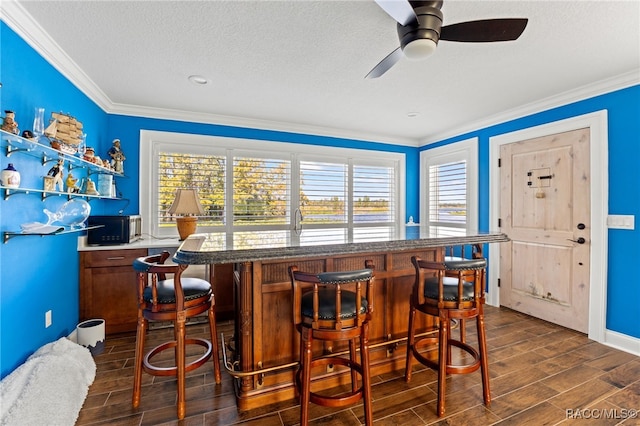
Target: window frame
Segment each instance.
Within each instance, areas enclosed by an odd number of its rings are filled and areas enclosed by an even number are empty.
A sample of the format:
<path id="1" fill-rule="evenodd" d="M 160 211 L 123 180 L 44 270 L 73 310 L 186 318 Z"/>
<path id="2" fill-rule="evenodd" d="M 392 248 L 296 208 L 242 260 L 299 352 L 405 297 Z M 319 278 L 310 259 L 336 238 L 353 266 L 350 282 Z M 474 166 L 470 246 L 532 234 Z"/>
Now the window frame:
<path id="1" fill-rule="evenodd" d="M 231 153 L 246 156 L 258 156 L 262 155 L 291 160 L 291 176 L 300 176 L 299 164 L 296 160 L 310 161 L 349 160 L 349 168 L 353 167 L 351 160 L 355 159 L 358 165 L 368 164 L 376 165 L 393 163 L 396 170 L 395 183 L 395 195 L 396 233 L 401 232 L 405 215 L 406 195 L 406 154 L 399 153 L 350 148 L 313 145 L 298 143 L 272 141 L 159 131 L 140 130 L 140 157 L 139 202 L 143 234 L 158 238 L 177 237 L 177 231 L 174 226 L 161 231 L 157 220 L 152 219 L 157 216 L 158 195 L 157 186 L 159 172 L 154 162 L 159 153 L 169 148 L 175 152 L 185 152 L 203 154 L 227 155 Z M 273 227 L 273 225 L 223 226 L 219 232 L 251 231 L 262 231 L 270 229 L 291 229 L 292 224 Z M 290 186 L 292 204 L 298 196 L 299 190 L 299 179 L 293 179 Z M 227 190 L 225 194 L 226 205 L 231 207 L 233 193 Z M 232 208 L 226 208 L 227 222 L 230 218 Z M 233 182 L 232 176 L 227 173 L 227 186 Z M 315 227 L 310 224 L 304 229 Z M 293 214 L 292 208 L 288 214 Z"/>
<path id="2" fill-rule="evenodd" d="M 479 230 L 478 215 L 478 137 L 468 139 L 446 145 L 420 151 L 420 222 L 426 230 L 431 226 L 429 221 L 430 197 L 429 189 L 430 185 L 429 176 L 429 168 L 432 166 L 462 161 L 466 161 L 466 176 L 467 188 L 466 199 L 467 207 L 466 224 L 465 228 L 467 232 Z"/>

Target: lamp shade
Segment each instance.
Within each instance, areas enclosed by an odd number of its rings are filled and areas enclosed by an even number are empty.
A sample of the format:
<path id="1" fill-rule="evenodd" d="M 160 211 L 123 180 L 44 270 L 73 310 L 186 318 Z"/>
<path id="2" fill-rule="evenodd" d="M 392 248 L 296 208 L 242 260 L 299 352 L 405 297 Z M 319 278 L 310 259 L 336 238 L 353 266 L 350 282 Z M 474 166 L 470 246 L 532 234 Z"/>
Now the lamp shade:
<path id="1" fill-rule="evenodd" d="M 169 214 L 182 215 L 204 215 L 204 211 L 197 193 L 196 189 L 177 189 L 175 200 L 168 211 Z"/>

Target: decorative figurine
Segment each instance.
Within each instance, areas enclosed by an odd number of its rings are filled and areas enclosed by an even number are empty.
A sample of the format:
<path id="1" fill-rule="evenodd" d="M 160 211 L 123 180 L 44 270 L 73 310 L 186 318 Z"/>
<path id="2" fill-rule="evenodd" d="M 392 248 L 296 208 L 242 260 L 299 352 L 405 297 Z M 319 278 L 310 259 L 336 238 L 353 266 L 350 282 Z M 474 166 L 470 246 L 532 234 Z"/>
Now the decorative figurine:
<path id="1" fill-rule="evenodd" d="M 96 189 L 95 183 L 94 183 L 91 179 L 87 178 L 86 185 L 85 194 L 90 195 L 100 195 L 100 194 Z"/>
<path id="2" fill-rule="evenodd" d="M 84 160 L 88 161 L 89 162 L 93 162 L 93 161 L 95 154 L 94 148 L 90 147 L 86 147 L 84 157 L 83 155 Z"/>
<path id="3" fill-rule="evenodd" d="M 50 176 L 45 176 L 43 177 L 44 181 L 44 191 L 51 192 L 49 191 L 54 191 L 54 178 Z"/>
<path id="4" fill-rule="evenodd" d="M 70 193 L 79 193 L 79 188 L 77 185 L 78 178 L 74 178 L 73 174 L 70 171 L 66 179 L 67 192 Z"/>
<path id="5" fill-rule="evenodd" d="M 26 139 L 32 140 L 37 142 L 38 139 L 34 136 L 33 132 L 29 130 L 24 130 L 21 136 Z"/>
<path id="6" fill-rule="evenodd" d="M 53 177 L 53 189 L 58 191 L 63 192 L 63 165 L 64 161 L 63 159 L 59 159 L 56 164 L 48 171 L 47 176 Z"/>
<path id="7" fill-rule="evenodd" d="M 18 124 L 15 120 L 15 113 L 10 110 L 5 110 L 5 115 L 1 129 L 10 133 L 17 135 L 19 134 Z"/>
<path id="8" fill-rule="evenodd" d="M 1 184 L 6 187 L 13 188 L 19 188 L 20 184 L 21 177 L 19 172 L 15 169 L 12 163 L 9 163 L 7 168 L 3 169 L 0 175 Z"/>
<path id="9" fill-rule="evenodd" d="M 111 158 L 111 164 L 115 172 L 119 173 L 123 173 L 123 162 L 127 159 L 121 149 L 121 144 L 119 139 L 114 139 L 112 147 L 109 149 L 108 154 Z"/>

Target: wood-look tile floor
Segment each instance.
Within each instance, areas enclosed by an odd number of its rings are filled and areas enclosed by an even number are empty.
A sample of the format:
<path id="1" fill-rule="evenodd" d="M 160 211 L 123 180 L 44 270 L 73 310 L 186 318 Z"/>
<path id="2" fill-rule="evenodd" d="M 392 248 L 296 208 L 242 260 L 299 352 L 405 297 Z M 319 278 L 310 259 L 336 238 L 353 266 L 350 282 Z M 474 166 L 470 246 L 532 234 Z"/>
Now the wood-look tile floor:
<path id="1" fill-rule="evenodd" d="M 489 351 L 492 402 L 490 407 L 483 406 L 480 373 L 450 376 L 447 380 L 446 416 L 439 419 L 435 416 L 436 374 L 432 370 L 417 368 L 409 385 L 404 380 L 404 370 L 373 378 L 373 410 L 375 425 L 553 425 L 557 424 L 640 425 L 640 392 L 640 357 L 593 342 L 584 335 L 508 309 L 486 306 L 487 340 Z M 211 362 L 192 372 L 187 379 L 187 417 L 181 422 L 176 421 L 175 402 L 175 379 L 143 376 L 142 402 L 138 409 L 131 408 L 131 396 L 135 337 L 132 333 L 107 337 L 105 352 L 96 356 L 97 374 L 78 418 L 77 425 L 154 425 L 165 424 L 204 425 L 293 425 L 299 422 L 299 404 L 294 400 L 244 412 L 236 410 L 232 378 L 224 371 L 222 385 L 215 384 Z M 309 407 L 313 425 L 359 425 L 364 423 L 362 405 L 343 409 L 333 409 L 315 406 Z M 149 335 L 150 345 L 167 338 L 171 330 L 152 330 Z M 207 325 L 190 325 L 189 334 L 207 336 Z M 230 336 L 234 327 L 228 322 L 220 322 L 218 331 Z M 468 340 L 472 340 L 473 330 L 469 324 Z"/>

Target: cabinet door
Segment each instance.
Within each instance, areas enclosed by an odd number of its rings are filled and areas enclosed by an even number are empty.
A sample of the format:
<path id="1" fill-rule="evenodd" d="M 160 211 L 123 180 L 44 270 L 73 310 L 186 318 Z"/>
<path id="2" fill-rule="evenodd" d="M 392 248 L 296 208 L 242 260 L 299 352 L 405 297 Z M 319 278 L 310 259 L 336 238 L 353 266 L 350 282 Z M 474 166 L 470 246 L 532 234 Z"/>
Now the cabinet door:
<path id="1" fill-rule="evenodd" d="M 137 249 L 133 250 L 117 250 L 86 252 L 81 252 L 80 312 L 80 321 L 95 318 L 101 318 L 105 320 L 106 334 L 135 331 L 137 320 L 137 302 L 136 275 L 132 267 L 133 260 L 138 257 L 147 255 L 146 249 Z"/>

